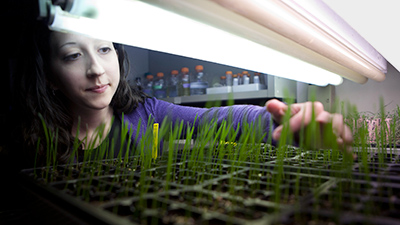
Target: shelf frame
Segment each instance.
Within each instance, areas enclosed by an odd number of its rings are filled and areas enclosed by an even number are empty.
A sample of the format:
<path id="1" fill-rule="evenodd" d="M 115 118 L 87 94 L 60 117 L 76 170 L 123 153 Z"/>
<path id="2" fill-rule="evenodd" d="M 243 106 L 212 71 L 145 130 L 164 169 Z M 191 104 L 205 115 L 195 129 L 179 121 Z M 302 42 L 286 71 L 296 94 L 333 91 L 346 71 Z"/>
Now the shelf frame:
<path id="1" fill-rule="evenodd" d="M 231 99 L 235 100 L 256 99 L 265 99 L 274 98 L 274 96 L 269 96 L 268 93 L 268 89 L 265 89 L 256 91 L 240 92 L 234 92 L 215 94 L 198 95 L 190 96 L 183 96 L 173 97 L 161 98 L 161 101 L 162 100 L 176 104 L 197 103 L 203 102 L 222 101 L 226 101 Z"/>

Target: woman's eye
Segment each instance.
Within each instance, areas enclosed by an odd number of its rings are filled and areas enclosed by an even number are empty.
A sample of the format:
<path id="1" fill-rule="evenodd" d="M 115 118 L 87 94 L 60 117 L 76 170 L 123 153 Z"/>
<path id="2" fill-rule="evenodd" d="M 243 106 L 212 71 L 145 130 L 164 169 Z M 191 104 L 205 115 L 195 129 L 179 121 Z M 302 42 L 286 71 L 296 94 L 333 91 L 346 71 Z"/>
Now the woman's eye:
<path id="1" fill-rule="evenodd" d="M 111 48 L 107 47 L 102 47 L 104 48 L 100 48 L 99 51 L 100 53 L 105 54 L 111 51 Z"/>
<path id="2" fill-rule="evenodd" d="M 76 54 L 71 54 L 64 57 L 64 61 L 74 61 L 78 59 L 81 55 L 80 53 L 74 53 Z"/>

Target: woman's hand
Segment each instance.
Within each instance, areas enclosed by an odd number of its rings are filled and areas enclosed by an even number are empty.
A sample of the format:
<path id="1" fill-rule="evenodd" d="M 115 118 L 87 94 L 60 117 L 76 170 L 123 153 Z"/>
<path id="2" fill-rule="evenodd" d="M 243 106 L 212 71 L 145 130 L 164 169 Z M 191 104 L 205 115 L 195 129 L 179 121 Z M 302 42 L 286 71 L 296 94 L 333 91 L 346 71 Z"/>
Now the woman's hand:
<path id="1" fill-rule="evenodd" d="M 307 102 L 303 103 L 299 103 L 290 105 L 291 113 L 291 117 L 288 123 L 290 127 L 290 129 L 296 136 L 301 130 L 309 125 L 312 119 L 313 106 L 314 107 L 315 119 L 322 127 L 328 123 L 332 123 L 333 133 L 336 135 L 337 143 L 341 148 L 345 148 L 345 146 L 351 144 L 353 140 L 352 132 L 348 126 L 344 123 L 342 114 L 332 114 L 324 110 L 322 103 L 318 102 Z M 266 109 L 271 113 L 272 117 L 276 123 L 281 124 L 272 132 L 272 138 L 275 140 L 279 140 L 282 132 L 283 126 L 282 121 L 285 114 L 288 109 L 288 106 L 282 102 L 275 99 L 269 100 L 266 104 Z"/>

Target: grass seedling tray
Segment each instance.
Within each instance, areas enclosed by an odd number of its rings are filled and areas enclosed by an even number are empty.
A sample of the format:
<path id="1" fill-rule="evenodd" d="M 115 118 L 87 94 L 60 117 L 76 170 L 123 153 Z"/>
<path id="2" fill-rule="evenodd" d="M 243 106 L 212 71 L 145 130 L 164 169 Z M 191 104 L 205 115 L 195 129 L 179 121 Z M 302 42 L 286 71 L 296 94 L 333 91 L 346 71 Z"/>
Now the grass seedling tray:
<path id="1" fill-rule="evenodd" d="M 364 164 L 359 158 L 346 166 L 345 154 L 328 150 L 313 151 L 287 146 L 284 151 L 285 156 L 279 161 L 279 149 L 268 145 L 259 145 L 259 155 L 252 160 L 248 157 L 237 157 L 227 154 L 223 158 L 216 151 L 204 150 L 204 157 L 194 156 L 187 156 L 191 151 L 186 152 L 178 151 L 172 155 L 167 152 L 153 161 L 146 168 L 142 168 L 142 158 L 137 156 L 126 159 L 107 160 L 22 170 L 21 174 L 29 185 L 42 190 L 42 194 L 49 198 L 56 198 L 82 211 L 90 217 L 108 224 L 293 224 L 400 224 L 400 159 L 399 152 L 377 153 L 371 149 Z"/>
<path id="2" fill-rule="evenodd" d="M 239 225 L 250 224 L 290 225 L 313 224 L 317 225 L 356 224 L 400 224 L 400 150 L 393 147 L 399 142 L 400 126 L 400 108 L 393 114 L 390 128 L 383 122 L 385 113 L 382 105 L 380 130 L 375 129 L 375 148 L 371 147 L 370 135 L 367 122 L 357 122 L 361 116 L 348 105 L 345 120 L 353 132 L 354 140 L 352 147 L 352 154 L 337 146 L 337 138 L 332 129 L 332 124 L 327 124 L 321 129 L 313 114 L 310 124 L 297 134 L 297 147 L 290 146 L 296 141 L 286 122 L 284 123 L 278 146 L 263 143 L 271 143 L 271 136 L 266 138 L 262 119 L 232 127 L 231 116 L 225 121 L 212 120 L 196 127 L 164 120 L 160 129 L 151 118 L 147 122 L 147 130 L 141 134 L 141 139 L 130 149 L 114 158 L 114 149 L 99 148 L 94 152 L 90 149 L 83 151 L 84 159 L 82 163 L 75 163 L 80 153 L 77 139 L 69 163 L 62 165 L 57 162 L 57 133 L 44 127 L 47 139 L 45 166 L 24 170 L 20 173 L 28 188 L 81 216 L 84 221 L 93 224 L 235 224 Z M 121 134 L 129 134 L 128 124 L 121 124 Z M 131 134 L 138 140 L 141 125 L 139 122 L 136 133 Z M 288 121 L 291 115 L 290 108 L 282 120 Z M 181 142 L 182 137 L 187 138 Z"/>

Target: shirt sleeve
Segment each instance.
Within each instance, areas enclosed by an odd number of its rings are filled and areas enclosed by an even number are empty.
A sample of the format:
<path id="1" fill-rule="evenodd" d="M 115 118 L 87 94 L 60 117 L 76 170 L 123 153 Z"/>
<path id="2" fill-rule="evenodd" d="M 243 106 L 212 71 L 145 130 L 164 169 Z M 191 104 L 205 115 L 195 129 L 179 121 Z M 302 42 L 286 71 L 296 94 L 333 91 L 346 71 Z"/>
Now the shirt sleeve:
<path id="1" fill-rule="evenodd" d="M 154 121 L 161 124 L 166 116 L 174 123 L 183 121 L 185 126 L 195 126 L 195 131 L 197 131 L 197 127 L 203 123 L 207 123 L 215 121 L 220 125 L 225 120 L 227 121 L 229 126 L 235 129 L 239 126 L 238 138 L 242 132 L 242 126 L 247 123 L 256 129 L 257 135 L 263 136 L 265 133 L 264 142 L 268 141 L 269 132 L 273 130 L 276 126 L 275 124 L 271 122 L 271 116 L 265 107 L 250 105 L 238 105 L 221 107 L 203 108 L 184 106 L 174 104 L 153 98 L 145 100 L 148 101 L 148 107 L 151 107 L 151 111 L 154 112 Z"/>

